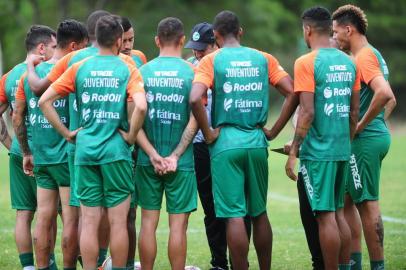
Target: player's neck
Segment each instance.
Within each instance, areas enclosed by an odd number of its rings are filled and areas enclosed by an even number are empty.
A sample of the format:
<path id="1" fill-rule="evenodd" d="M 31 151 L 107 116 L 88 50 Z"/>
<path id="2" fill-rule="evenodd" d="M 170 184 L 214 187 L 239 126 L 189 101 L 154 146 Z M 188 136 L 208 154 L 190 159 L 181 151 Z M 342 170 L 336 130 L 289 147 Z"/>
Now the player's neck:
<path id="1" fill-rule="evenodd" d="M 351 42 L 351 52 L 355 57 L 360 51 L 360 50 L 369 44 L 367 39 L 366 36 L 358 34 L 360 35 L 357 36 L 352 38 L 354 39 Z"/>
<path id="2" fill-rule="evenodd" d="M 91 47 L 99 48 L 99 46 L 97 40 L 92 40 L 90 41 Z"/>
<path id="3" fill-rule="evenodd" d="M 69 50 L 60 48 L 56 48 L 53 56 L 49 61 L 51 63 L 55 63 L 60 59 L 70 52 Z"/>
<path id="4" fill-rule="evenodd" d="M 181 57 L 182 53 L 181 49 L 179 47 L 171 46 L 167 46 L 165 47 L 161 47 L 160 50 L 159 56 L 162 57 Z"/>
<path id="5" fill-rule="evenodd" d="M 315 50 L 323 48 L 329 48 L 331 47 L 330 43 L 329 38 L 328 36 L 316 36 L 318 37 L 314 37 L 314 39 L 310 41 L 310 44 L 311 50 Z"/>
<path id="6" fill-rule="evenodd" d="M 119 55 L 119 50 L 115 48 L 109 48 L 99 47 L 99 55 L 109 56 L 110 55 L 115 56 Z"/>
<path id="7" fill-rule="evenodd" d="M 225 47 L 240 47 L 241 45 L 239 40 L 233 36 L 228 37 L 224 38 L 224 42 L 222 47 L 224 48 Z"/>

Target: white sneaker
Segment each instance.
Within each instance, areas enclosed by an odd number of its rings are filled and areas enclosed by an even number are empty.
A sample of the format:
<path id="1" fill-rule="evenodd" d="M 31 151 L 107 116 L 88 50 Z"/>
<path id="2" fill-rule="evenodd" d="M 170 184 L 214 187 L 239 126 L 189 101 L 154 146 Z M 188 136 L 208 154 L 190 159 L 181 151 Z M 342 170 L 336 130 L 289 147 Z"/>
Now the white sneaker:
<path id="1" fill-rule="evenodd" d="M 111 270 L 112 268 L 112 260 L 111 256 L 108 256 L 105 260 L 102 265 L 99 269 L 100 270 Z"/>
<path id="2" fill-rule="evenodd" d="M 141 270 L 141 264 L 138 260 L 137 262 L 134 262 L 134 270 Z"/>
<path id="3" fill-rule="evenodd" d="M 198 267 L 196 266 L 187 266 L 186 265 L 185 270 L 202 270 Z"/>

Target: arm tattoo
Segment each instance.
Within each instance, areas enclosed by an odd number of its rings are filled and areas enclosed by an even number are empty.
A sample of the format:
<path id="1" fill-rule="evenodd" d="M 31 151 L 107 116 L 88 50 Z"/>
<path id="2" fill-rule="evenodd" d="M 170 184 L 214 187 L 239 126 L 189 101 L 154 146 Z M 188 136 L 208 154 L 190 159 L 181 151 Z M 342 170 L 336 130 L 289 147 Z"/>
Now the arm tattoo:
<path id="1" fill-rule="evenodd" d="M 21 151 L 22 149 L 23 154 L 31 154 L 31 152 L 28 143 L 27 135 L 27 131 L 24 119 L 22 119 L 20 123 L 18 125 L 15 130 L 16 134 L 16 136 L 20 145 Z"/>
<path id="2" fill-rule="evenodd" d="M 293 141 L 298 145 L 298 146 L 302 144 L 304 140 L 304 137 L 302 135 L 295 133 Z"/>
<path id="3" fill-rule="evenodd" d="M 196 131 L 194 128 L 186 127 L 186 128 L 183 133 L 180 141 L 176 148 L 173 152 L 176 156 L 180 157 L 184 152 L 193 139 L 196 133 Z"/>
<path id="4" fill-rule="evenodd" d="M 9 137 L 9 136 L 5 122 L 3 118 L 1 116 L 0 118 L 0 141 L 3 142 Z"/>

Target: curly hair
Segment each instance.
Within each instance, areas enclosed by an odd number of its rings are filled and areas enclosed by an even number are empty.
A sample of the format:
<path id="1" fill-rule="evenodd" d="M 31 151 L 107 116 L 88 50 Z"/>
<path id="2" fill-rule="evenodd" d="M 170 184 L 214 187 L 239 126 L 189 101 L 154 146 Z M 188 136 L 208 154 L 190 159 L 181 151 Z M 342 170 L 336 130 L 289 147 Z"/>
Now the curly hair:
<path id="1" fill-rule="evenodd" d="M 363 10 L 360 8 L 356 6 L 348 4 L 340 7 L 333 13 L 332 18 L 334 20 L 340 25 L 345 24 L 350 24 L 354 26 L 360 34 L 365 35 L 367 30 L 368 24 L 368 22 L 365 14 Z"/>

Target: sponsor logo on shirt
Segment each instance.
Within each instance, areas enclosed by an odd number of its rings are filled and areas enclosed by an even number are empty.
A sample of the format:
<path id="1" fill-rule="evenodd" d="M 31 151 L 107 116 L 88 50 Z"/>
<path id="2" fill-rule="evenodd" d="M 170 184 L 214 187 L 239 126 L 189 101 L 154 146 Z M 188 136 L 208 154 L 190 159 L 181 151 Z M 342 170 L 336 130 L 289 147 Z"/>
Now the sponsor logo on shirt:
<path id="1" fill-rule="evenodd" d="M 233 100 L 232 98 L 229 99 L 225 98 L 224 101 L 224 109 L 227 113 L 230 108 L 231 108 Z"/>
<path id="2" fill-rule="evenodd" d="M 324 106 L 324 111 L 327 116 L 330 116 L 332 113 L 334 109 L 334 103 L 328 104 L 327 102 Z"/>
<path id="3" fill-rule="evenodd" d="M 160 102 L 166 102 L 183 103 L 184 99 L 185 99 L 184 95 L 177 94 L 173 93 L 168 95 L 160 93 L 156 93 L 155 95 L 150 91 L 148 91 L 146 95 L 146 98 L 148 103 L 152 103 L 153 101 Z"/>
<path id="4" fill-rule="evenodd" d="M 148 114 L 150 119 L 152 120 L 154 118 L 155 110 L 156 109 L 153 108 L 149 109 Z"/>
<path id="5" fill-rule="evenodd" d="M 37 105 L 37 103 L 35 99 L 36 98 L 31 98 L 29 102 L 29 104 L 30 108 L 34 109 Z"/>
<path id="6" fill-rule="evenodd" d="M 237 92 L 250 91 L 261 91 L 262 89 L 263 83 L 261 82 L 253 82 L 245 84 L 241 84 L 237 83 L 232 84 L 231 82 L 225 82 L 223 85 L 223 91 L 227 94 L 232 92 L 233 91 Z"/>
<path id="7" fill-rule="evenodd" d="M 73 102 L 73 107 L 74 111 L 78 112 L 76 111 L 78 111 L 76 97 Z"/>
<path id="8" fill-rule="evenodd" d="M 34 126 L 36 122 L 36 114 L 30 114 L 30 115 L 29 119 L 32 126 Z"/>
<path id="9" fill-rule="evenodd" d="M 90 117 L 90 114 L 91 110 L 89 109 L 83 109 L 82 112 L 82 117 L 84 121 L 88 121 Z"/>
<path id="10" fill-rule="evenodd" d="M 89 94 L 88 92 L 84 92 L 82 95 L 82 101 L 85 105 L 86 104 L 90 101 L 95 102 L 112 102 L 117 103 L 121 102 L 121 99 L 122 95 L 120 94 L 109 93 L 107 94 L 102 94 L 94 93 L 90 95 Z"/>
<path id="11" fill-rule="evenodd" d="M 347 87 L 343 88 L 345 89 L 335 88 L 331 89 L 330 87 L 326 87 L 323 92 L 325 98 L 328 99 L 332 97 L 333 96 L 346 96 L 351 95 L 351 89 Z"/>

